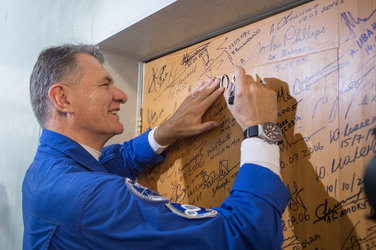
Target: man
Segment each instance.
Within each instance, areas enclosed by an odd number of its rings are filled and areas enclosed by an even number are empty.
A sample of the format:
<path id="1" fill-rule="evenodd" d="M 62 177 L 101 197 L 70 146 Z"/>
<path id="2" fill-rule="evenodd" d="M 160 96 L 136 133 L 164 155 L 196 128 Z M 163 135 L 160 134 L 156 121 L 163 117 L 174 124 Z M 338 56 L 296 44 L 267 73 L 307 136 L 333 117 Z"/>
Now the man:
<path id="1" fill-rule="evenodd" d="M 127 102 L 127 95 L 115 87 L 111 75 L 102 67 L 103 57 L 95 47 L 87 45 L 66 45 L 47 49 L 41 53 L 32 73 L 30 84 L 31 101 L 35 114 L 43 129 L 37 153 L 25 176 L 23 187 L 24 249 L 242 249 L 279 249 L 283 241 L 281 216 L 290 198 L 288 191 L 279 176 L 279 147 L 256 137 L 244 139 L 241 148 L 241 167 L 229 197 L 223 202 L 220 208 L 204 209 L 193 206 L 171 203 L 166 199 L 134 182 L 135 177 L 147 166 L 163 161 L 164 157 L 161 152 L 178 138 L 195 135 L 217 127 L 217 123 L 213 121 L 202 123 L 201 117 L 214 101 L 223 93 L 227 101 L 230 94 L 231 84 L 227 91 L 219 87 L 218 80 L 199 83 L 189 94 L 173 116 L 158 127 L 120 145 L 113 145 L 103 148 L 107 140 L 124 130 L 117 114 L 121 104 Z M 230 110 L 248 137 L 257 124 L 277 121 L 277 101 L 275 92 L 251 80 L 239 67 L 235 72 L 236 82 L 234 105 L 229 105 Z"/>

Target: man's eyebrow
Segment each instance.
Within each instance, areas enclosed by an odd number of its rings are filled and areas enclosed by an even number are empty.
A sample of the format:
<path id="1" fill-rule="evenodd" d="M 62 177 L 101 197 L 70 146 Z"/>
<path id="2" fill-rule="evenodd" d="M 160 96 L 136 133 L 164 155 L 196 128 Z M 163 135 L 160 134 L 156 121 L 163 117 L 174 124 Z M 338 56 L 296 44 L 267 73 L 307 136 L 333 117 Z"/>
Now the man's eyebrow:
<path id="1" fill-rule="evenodd" d="M 104 77 L 103 77 L 101 81 L 106 81 L 110 83 L 114 83 L 114 81 L 111 77 L 107 76 L 106 76 Z"/>

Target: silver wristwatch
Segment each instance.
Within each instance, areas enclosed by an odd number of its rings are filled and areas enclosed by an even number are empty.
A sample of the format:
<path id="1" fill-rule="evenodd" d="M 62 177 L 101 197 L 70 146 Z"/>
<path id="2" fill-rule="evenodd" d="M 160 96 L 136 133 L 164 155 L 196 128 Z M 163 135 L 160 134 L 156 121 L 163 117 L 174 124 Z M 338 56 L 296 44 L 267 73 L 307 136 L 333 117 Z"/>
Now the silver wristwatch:
<path id="1" fill-rule="evenodd" d="M 278 144 L 282 142 L 282 131 L 277 124 L 276 124 L 272 122 L 266 122 L 261 124 L 249 127 L 244 131 L 243 136 L 244 134 L 244 139 L 252 137 L 258 137 L 271 144 Z"/>

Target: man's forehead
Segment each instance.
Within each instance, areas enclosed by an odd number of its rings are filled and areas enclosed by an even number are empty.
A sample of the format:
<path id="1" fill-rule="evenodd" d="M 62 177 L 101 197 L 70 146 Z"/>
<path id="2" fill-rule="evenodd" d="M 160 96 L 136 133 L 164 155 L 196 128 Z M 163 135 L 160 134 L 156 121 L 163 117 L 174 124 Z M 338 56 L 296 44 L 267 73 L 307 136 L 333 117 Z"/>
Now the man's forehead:
<path id="1" fill-rule="evenodd" d="M 77 64 L 81 69 L 86 76 L 93 76 L 100 77 L 99 81 L 100 80 L 113 82 L 113 78 L 112 77 L 103 66 L 100 61 L 90 54 L 80 53 L 76 55 Z"/>

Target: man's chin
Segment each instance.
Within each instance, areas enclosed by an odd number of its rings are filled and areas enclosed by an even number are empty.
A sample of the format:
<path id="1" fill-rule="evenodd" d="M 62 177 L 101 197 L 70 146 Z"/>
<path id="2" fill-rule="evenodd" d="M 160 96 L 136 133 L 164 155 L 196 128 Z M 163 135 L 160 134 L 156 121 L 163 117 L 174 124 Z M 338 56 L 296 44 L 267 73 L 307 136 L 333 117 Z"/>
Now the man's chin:
<path id="1" fill-rule="evenodd" d="M 114 134 L 115 135 L 117 135 L 123 133 L 124 129 L 123 125 L 119 126 L 119 127 L 115 129 Z"/>
<path id="2" fill-rule="evenodd" d="M 119 123 L 115 125 L 113 124 L 112 123 L 111 130 L 106 131 L 109 133 L 107 134 L 109 138 L 107 139 L 110 139 L 115 136 L 123 133 L 124 129 L 124 126 L 120 123 Z"/>

